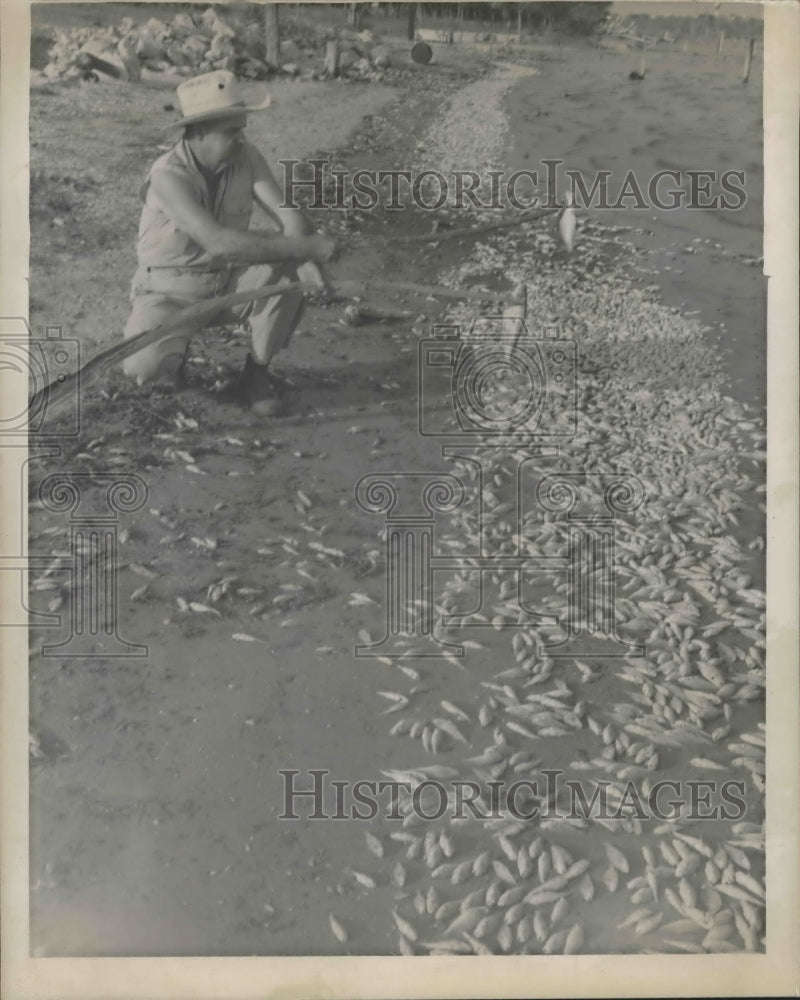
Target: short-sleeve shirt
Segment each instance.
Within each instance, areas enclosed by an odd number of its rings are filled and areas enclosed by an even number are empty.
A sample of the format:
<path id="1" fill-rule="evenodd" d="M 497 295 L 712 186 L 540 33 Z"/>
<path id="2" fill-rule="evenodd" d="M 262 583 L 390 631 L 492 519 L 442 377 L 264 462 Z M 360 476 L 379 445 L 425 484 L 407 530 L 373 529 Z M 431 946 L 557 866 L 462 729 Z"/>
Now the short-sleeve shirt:
<path id="1" fill-rule="evenodd" d="M 173 149 L 155 161 L 139 194 L 144 203 L 138 232 L 137 254 L 140 267 L 213 267 L 214 261 L 211 254 L 175 226 L 169 214 L 169 206 L 162 203 L 153 190 L 151 181 L 159 173 L 167 172 L 177 175 L 187 184 L 198 201 L 224 226 L 244 231 L 249 228 L 254 203 L 253 188 L 257 150 L 248 142 L 243 143 L 235 158 L 222 166 L 218 172 L 216 189 L 212 203 L 207 184 L 187 143 L 182 139 Z"/>

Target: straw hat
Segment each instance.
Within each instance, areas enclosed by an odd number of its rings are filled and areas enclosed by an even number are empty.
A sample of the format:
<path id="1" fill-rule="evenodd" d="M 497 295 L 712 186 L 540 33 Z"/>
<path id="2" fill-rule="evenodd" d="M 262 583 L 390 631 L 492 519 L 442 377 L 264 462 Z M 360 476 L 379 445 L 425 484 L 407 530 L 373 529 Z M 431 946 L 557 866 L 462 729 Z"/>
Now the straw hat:
<path id="1" fill-rule="evenodd" d="M 247 105 L 238 80 L 231 71 L 219 70 L 188 79 L 177 87 L 177 95 L 183 117 L 164 128 L 180 127 L 191 123 L 228 117 L 232 115 L 261 111 L 269 107 L 272 99 L 267 95 L 262 103 L 257 105 Z"/>

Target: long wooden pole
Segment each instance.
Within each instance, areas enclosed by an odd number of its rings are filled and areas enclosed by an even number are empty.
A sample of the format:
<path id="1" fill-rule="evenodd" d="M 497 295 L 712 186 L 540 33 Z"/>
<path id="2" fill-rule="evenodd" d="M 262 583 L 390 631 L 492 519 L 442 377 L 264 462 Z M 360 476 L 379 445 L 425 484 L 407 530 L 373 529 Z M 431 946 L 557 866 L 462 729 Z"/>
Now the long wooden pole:
<path id="1" fill-rule="evenodd" d="M 146 347 L 161 340 L 175 330 L 187 325 L 202 326 L 222 311 L 236 305 L 263 298 L 268 298 L 302 286 L 298 283 L 282 283 L 251 290 L 224 295 L 191 305 L 176 312 L 170 319 L 151 330 L 144 331 L 125 340 L 119 341 L 90 358 L 78 371 L 69 375 L 61 382 L 55 381 L 36 392 L 29 403 L 30 412 L 38 412 L 39 407 L 44 407 L 45 419 L 49 418 L 58 411 L 63 403 L 74 397 L 74 393 L 93 383 L 112 367 Z"/>
<path id="2" fill-rule="evenodd" d="M 177 329 L 189 325 L 200 328 L 222 312 L 242 303 L 273 297 L 290 291 L 319 292 L 318 286 L 300 282 L 284 282 L 255 289 L 232 293 L 196 303 L 178 311 L 171 318 L 154 329 L 145 331 L 107 347 L 91 358 L 77 371 L 60 382 L 55 381 L 38 390 L 31 399 L 29 407 L 32 413 L 42 408 L 47 421 L 57 413 L 64 404 L 97 380 L 112 367 L 148 346 L 161 340 Z M 373 291 L 398 294 L 412 294 L 458 301 L 488 302 L 505 296 L 509 293 L 448 288 L 436 285 L 367 279 L 337 281 L 330 285 L 330 290 L 339 297 L 361 296 Z"/>
<path id="3" fill-rule="evenodd" d="M 491 232 L 512 228 L 526 223 L 561 211 L 561 206 L 544 207 L 527 210 L 516 217 L 454 230 L 442 230 L 427 234 L 370 238 L 369 245 L 379 244 L 384 245 L 430 243 L 468 238 Z"/>

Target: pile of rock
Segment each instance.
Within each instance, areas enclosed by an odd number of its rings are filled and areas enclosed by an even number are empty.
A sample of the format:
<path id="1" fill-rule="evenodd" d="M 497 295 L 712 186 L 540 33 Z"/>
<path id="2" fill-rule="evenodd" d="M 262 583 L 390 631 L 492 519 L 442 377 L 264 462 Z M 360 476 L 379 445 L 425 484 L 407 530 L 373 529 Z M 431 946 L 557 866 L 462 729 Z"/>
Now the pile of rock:
<path id="1" fill-rule="evenodd" d="M 57 34 L 42 75 L 51 80 L 71 79 L 87 75 L 87 62 L 81 55 L 94 56 L 118 71 L 112 74 L 132 81 L 153 73 L 177 76 L 190 76 L 216 69 L 229 69 L 246 79 L 264 79 L 282 68 L 268 65 L 264 58 L 264 35 L 252 30 L 253 26 L 240 19 L 223 19 L 212 6 L 202 12 L 180 12 L 168 21 L 153 17 L 138 26 L 131 18 L 123 19 L 119 26 L 79 28 Z"/>
<path id="2" fill-rule="evenodd" d="M 371 30 L 357 32 L 342 30 L 338 34 L 338 55 L 335 73 L 330 65 L 326 68 L 328 75 L 340 75 L 351 79 L 364 80 L 380 80 L 391 63 L 390 53 L 385 45 L 377 43 Z"/>
<path id="3" fill-rule="evenodd" d="M 224 19 L 213 6 L 202 11 L 177 13 L 170 21 L 153 17 L 140 25 L 128 17 L 117 26 L 80 28 L 57 32 L 41 76 L 50 81 L 83 78 L 101 78 L 103 74 L 134 81 L 144 76 L 191 76 L 217 69 L 231 70 L 244 79 L 266 79 L 280 72 L 292 77 L 316 78 L 334 75 L 363 80 L 381 79 L 390 62 L 389 50 L 376 42 L 370 31 L 342 31 L 321 37 L 312 32 L 296 41 L 289 37 L 280 44 L 280 65 L 271 65 L 264 59 L 265 47 L 263 27 L 251 19 L 227 11 Z M 338 62 L 333 72 L 324 63 L 325 42 L 335 38 L 338 44 Z"/>

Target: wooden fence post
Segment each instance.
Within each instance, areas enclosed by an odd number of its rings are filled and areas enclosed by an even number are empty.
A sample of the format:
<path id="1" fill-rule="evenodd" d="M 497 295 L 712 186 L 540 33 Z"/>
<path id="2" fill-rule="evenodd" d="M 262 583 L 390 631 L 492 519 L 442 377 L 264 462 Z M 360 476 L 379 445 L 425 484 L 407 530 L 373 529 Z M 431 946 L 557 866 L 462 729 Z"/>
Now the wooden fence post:
<path id="1" fill-rule="evenodd" d="M 276 69 L 280 67 L 280 38 L 278 5 L 274 3 L 265 3 L 265 62 Z"/>
<path id="2" fill-rule="evenodd" d="M 750 38 L 748 48 L 745 58 L 742 83 L 747 84 L 750 74 L 755 42 L 755 38 Z"/>

